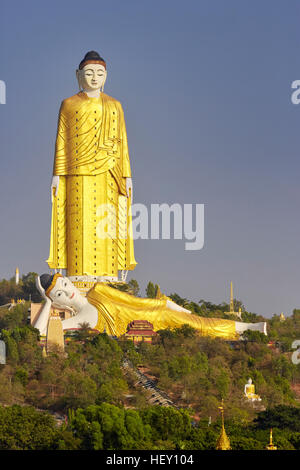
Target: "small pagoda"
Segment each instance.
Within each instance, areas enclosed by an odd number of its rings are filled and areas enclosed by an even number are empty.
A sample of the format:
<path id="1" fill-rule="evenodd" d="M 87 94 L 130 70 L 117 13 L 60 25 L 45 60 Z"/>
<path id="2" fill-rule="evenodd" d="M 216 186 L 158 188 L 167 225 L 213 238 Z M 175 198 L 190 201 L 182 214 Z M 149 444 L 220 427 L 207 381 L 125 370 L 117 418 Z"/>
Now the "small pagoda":
<path id="1" fill-rule="evenodd" d="M 145 320 L 134 320 L 128 324 L 126 333 L 123 335 L 123 339 L 127 340 L 131 340 L 135 344 L 142 342 L 151 344 L 154 338 L 158 335 L 153 329 L 153 325 L 149 321 Z"/>
<path id="2" fill-rule="evenodd" d="M 271 427 L 270 432 L 270 441 L 268 445 L 266 447 L 267 450 L 277 450 L 277 445 L 276 447 L 273 443 L 273 431 Z"/>
<path id="3" fill-rule="evenodd" d="M 53 349 L 59 348 L 63 353 L 64 349 L 64 336 L 62 323 L 60 315 L 58 311 L 54 309 L 50 316 L 48 324 L 47 333 L 46 344 L 47 342 L 46 350 L 46 354 Z M 43 357 L 45 353 L 43 348 Z"/>
<path id="4" fill-rule="evenodd" d="M 222 398 L 222 401 L 221 406 L 218 407 L 221 413 L 222 425 L 220 434 L 216 444 L 216 450 L 223 450 L 221 451 L 227 450 L 231 450 L 230 440 L 229 439 L 226 433 L 224 423 L 224 402 Z"/>
<path id="5" fill-rule="evenodd" d="M 235 312 L 234 307 L 234 303 L 233 288 L 233 284 L 231 280 L 230 285 L 230 311 L 228 312 L 224 312 L 227 314 L 233 315 L 239 318 L 240 320 L 242 317 L 242 312 L 240 307 L 238 312 Z"/>

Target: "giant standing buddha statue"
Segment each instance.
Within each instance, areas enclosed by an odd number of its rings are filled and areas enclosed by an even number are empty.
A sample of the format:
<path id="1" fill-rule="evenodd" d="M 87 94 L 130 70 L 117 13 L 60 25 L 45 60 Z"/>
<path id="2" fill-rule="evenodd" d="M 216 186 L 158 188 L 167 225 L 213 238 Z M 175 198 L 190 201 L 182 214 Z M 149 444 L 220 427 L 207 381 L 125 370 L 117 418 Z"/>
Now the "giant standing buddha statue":
<path id="1" fill-rule="evenodd" d="M 66 270 L 66 275 L 80 290 L 88 290 L 97 282 L 104 280 L 117 281 L 121 270 L 121 279 L 126 279 L 127 272 L 134 269 L 136 265 L 134 254 L 131 219 L 132 182 L 124 115 L 121 103 L 103 92 L 104 85 L 107 75 L 106 61 L 96 51 L 90 51 L 85 56 L 76 71 L 80 92 L 62 102 L 59 113 L 52 182 L 51 186 L 52 210 L 50 253 L 47 262 L 49 267 L 56 272 Z"/>

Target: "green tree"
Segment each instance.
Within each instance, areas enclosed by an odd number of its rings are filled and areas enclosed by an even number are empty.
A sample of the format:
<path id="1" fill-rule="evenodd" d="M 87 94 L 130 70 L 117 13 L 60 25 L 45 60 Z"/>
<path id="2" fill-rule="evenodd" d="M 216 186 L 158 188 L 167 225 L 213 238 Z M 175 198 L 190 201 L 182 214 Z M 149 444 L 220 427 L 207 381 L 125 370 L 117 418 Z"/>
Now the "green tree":
<path id="1" fill-rule="evenodd" d="M 268 336 L 267 336 L 262 333 L 258 331 L 250 330 L 245 330 L 247 331 L 243 332 L 243 339 L 247 341 L 255 342 L 263 344 L 267 344 L 269 341 Z"/>
<path id="2" fill-rule="evenodd" d="M 257 418 L 254 420 L 258 428 L 265 429 L 275 428 L 282 429 L 288 429 L 296 432 L 300 432 L 300 409 L 292 406 L 283 405 L 279 405 L 273 408 L 269 408 L 265 411 L 259 412 Z"/>
<path id="3" fill-rule="evenodd" d="M 144 423 L 150 425 L 152 432 L 152 436 L 156 441 L 162 438 L 165 440 L 185 440 L 189 436 L 191 429 L 191 422 L 189 414 L 186 410 L 176 410 L 170 407 L 165 407 L 153 406 L 155 407 L 150 407 L 140 412 Z"/>
<path id="4" fill-rule="evenodd" d="M 75 411 L 75 415 L 72 420 L 71 429 L 82 442 L 82 448 L 86 450 L 95 449 L 95 450 L 104 449 L 128 449 L 139 448 L 143 442 L 149 435 L 149 427 L 145 426 L 138 412 L 133 410 L 126 410 L 107 403 L 104 403 L 98 406 L 90 406 L 84 409 L 81 408 Z"/>
<path id="5" fill-rule="evenodd" d="M 39 292 L 36 287 L 36 278 L 38 274 L 34 272 L 30 272 L 25 275 L 22 276 L 21 284 L 22 288 L 23 296 L 26 300 L 30 300 L 34 302 L 41 302 L 42 298 Z"/>
<path id="6" fill-rule="evenodd" d="M 4 341 L 6 344 L 7 356 L 9 360 L 13 363 L 17 363 L 19 358 L 18 348 L 17 344 L 15 340 L 12 336 L 10 332 L 6 330 L 2 330 L 1 333 L 1 337 Z"/>
<path id="7" fill-rule="evenodd" d="M 133 279 L 128 282 L 128 286 L 130 287 L 131 292 L 134 296 L 138 296 L 140 289 L 139 285 L 137 281 L 138 280 Z"/>
<path id="8" fill-rule="evenodd" d="M 156 296 L 156 290 L 154 284 L 150 281 L 149 281 L 146 288 L 146 296 L 149 298 L 155 298 Z"/>
<path id="9" fill-rule="evenodd" d="M 70 407 L 75 408 L 80 407 L 84 407 L 94 403 L 97 396 L 97 386 L 94 380 L 93 380 L 83 371 L 71 369 L 71 370 L 64 371 L 62 378 L 63 380 L 63 390 L 61 394 L 61 398 L 64 405 L 64 410 Z"/>
<path id="10" fill-rule="evenodd" d="M 24 304 L 16 304 L 16 306 L 9 310 L 7 309 L 0 309 L 0 329 L 6 329 L 10 330 L 18 327 L 25 326 L 27 323 L 29 303 L 25 302 Z"/>
<path id="11" fill-rule="evenodd" d="M 54 419 L 49 414 L 38 411 L 31 407 L 23 407 L 16 405 L 9 407 L 0 407 L 0 450 L 50 450 L 55 448 L 57 444 L 58 434 L 56 425 Z"/>
<path id="12" fill-rule="evenodd" d="M 15 278 L 13 278 L 9 280 L 4 279 L 0 281 L 0 305 L 5 305 L 11 302 L 11 299 L 17 300 L 17 299 L 22 297 L 23 295 L 22 286 L 20 285 L 16 285 L 15 280 Z"/>
<path id="13" fill-rule="evenodd" d="M 79 341 L 85 341 L 90 338 L 90 332 L 91 328 L 89 323 L 87 322 L 81 322 L 83 323 L 79 323 L 79 328 L 75 333 L 73 338 Z"/>
<path id="14" fill-rule="evenodd" d="M 189 304 L 189 301 L 185 298 L 183 298 L 176 293 L 173 293 L 169 295 L 170 299 L 172 300 L 179 305 L 185 308 L 188 308 Z"/>

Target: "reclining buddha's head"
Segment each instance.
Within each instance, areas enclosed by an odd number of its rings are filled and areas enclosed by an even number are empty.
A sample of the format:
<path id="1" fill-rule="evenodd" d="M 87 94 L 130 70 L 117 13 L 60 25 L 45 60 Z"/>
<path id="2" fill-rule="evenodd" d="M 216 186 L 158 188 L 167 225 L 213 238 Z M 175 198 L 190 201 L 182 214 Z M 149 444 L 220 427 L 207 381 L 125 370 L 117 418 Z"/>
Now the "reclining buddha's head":
<path id="1" fill-rule="evenodd" d="M 43 274 L 37 277 L 36 281 L 36 285 L 38 289 L 43 296 L 47 296 L 52 302 L 55 306 L 59 307 L 63 307 L 75 310 L 82 304 L 83 297 L 80 292 L 67 277 L 62 276 L 60 273 L 57 273 L 53 275 Z"/>

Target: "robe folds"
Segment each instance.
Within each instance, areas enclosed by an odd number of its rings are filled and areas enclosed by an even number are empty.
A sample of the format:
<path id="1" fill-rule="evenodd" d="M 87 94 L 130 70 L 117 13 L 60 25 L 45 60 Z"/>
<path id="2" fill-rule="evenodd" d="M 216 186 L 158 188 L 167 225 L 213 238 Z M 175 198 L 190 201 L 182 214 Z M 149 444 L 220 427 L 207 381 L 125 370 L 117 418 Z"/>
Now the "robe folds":
<path id="1" fill-rule="evenodd" d="M 118 270 L 133 270 L 136 265 L 134 254 L 130 199 L 126 195 L 126 178 L 131 177 L 131 173 L 124 115 L 120 102 L 103 93 L 97 98 L 90 98 L 83 91 L 63 101 L 60 108 L 56 142 L 53 175 L 59 176 L 58 194 L 53 196 L 51 225 L 50 252 L 47 262 L 50 269 L 67 269 L 67 276 L 118 276 Z"/>
<path id="2" fill-rule="evenodd" d="M 87 294 L 87 298 L 88 302 L 96 307 L 98 312 L 98 323 L 94 328 L 100 332 L 106 331 L 107 334 L 119 337 L 125 333 L 129 323 L 134 320 L 146 320 L 152 323 L 154 331 L 162 329 L 180 327 L 185 324 L 189 325 L 195 329 L 203 336 L 218 337 L 229 340 L 235 340 L 239 338 L 236 328 L 235 321 L 223 319 L 201 317 L 197 315 L 183 312 L 175 311 L 167 307 L 167 303 L 168 297 L 164 296 L 158 299 L 142 298 L 136 297 L 100 282 L 96 284 Z"/>

